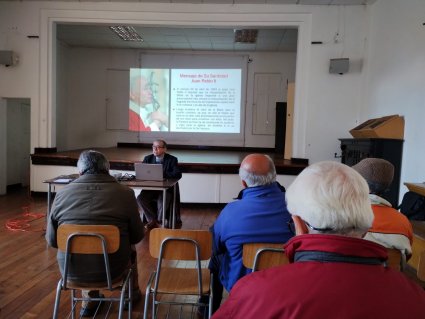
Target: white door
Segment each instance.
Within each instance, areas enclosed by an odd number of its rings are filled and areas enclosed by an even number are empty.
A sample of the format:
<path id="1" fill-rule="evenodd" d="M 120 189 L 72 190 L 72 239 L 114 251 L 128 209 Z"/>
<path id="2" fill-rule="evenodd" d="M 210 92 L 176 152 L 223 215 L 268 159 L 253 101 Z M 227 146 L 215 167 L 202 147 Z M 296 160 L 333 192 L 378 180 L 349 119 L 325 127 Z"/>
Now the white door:
<path id="1" fill-rule="evenodd" d="M 275 135 L 276 115 L 276 102 L 283 102 L 285 93 L 283 79 L 281 73 L 256 73 L 254 76 L 254 95 L 253 102 L 254 100 L 253 111 L 253 135 Z"/>

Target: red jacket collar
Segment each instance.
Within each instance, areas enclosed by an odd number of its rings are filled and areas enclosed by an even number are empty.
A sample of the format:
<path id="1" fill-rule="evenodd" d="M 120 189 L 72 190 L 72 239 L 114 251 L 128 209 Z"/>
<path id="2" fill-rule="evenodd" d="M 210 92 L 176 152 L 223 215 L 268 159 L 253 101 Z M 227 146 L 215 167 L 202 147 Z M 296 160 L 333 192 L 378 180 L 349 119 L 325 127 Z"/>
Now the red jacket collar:
<path id="1" fill-rule="evenodd" d="M 388 256 L 386 248 L 380 245 L 367 240 L 343 236 L 337 235 L 310 234 L 296 236 L 289 240 L 284 246 L 286 254 L 291 262 L 293 262 L 295 253 L 301 251 L 319 251 L 333 253 L 350 256 L 363 257 L 367 257 L 387 259 Z"/>

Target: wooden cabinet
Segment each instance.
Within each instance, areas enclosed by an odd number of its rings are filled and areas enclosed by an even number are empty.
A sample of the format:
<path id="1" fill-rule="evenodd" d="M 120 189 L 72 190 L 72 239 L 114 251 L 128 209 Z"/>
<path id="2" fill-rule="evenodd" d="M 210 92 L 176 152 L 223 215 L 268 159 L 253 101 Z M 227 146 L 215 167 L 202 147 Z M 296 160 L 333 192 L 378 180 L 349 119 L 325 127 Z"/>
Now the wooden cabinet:
<path id="1" fill-rule="evenodd" d="M 383 139 L 375 138 L 371 139 L 365 138 L 349 138 L 345 139 L 340 139 L 342 155 L 341 162 L 347 165 L 352 166 L 365 158 L 372 157 L 386 159 L 394 165 L 394 178 L 390 188 L 382 196 L 389 201 L 394 207 L 397 207 L 399 202 L 399 196 L 400 180 L 402 157 L 403 140 L 393 139 Z"/>

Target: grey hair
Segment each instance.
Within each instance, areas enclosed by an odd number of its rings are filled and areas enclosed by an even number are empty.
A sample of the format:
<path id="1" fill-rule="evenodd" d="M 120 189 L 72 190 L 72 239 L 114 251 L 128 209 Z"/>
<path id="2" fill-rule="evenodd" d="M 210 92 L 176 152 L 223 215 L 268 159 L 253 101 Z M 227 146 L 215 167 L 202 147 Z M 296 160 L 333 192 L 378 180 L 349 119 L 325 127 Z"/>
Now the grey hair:
<path id="1" fill-rule="evenodd" d="M 269 169 L 266 175 L 262 175 L 254 174 L 254 173 L 247 170 L 241 166 L 239 169 L 239 175 L 241 180 L 245 181 L 248 187 L 251 187 L 267 185 L 274 183 L 276 180 L 276 171 L 275 166 L 272 159 L 267 155 L 263 155 L 268 159 L 269 165 Z"/>
<path id="2" fill-rule="evenodd" d="M 101 153 L 97 151 L 91 150 L 86 150 L 81 153 L 78 160 L 77 165 L 80 175 L 89 174 L 109 174 L 110 165 L 108 161 L 105 156 Z"/>
<path id="3" fill-rule="evenodd" d="M 291 214 L 296 215 L 316 228 L 327 229 L 332 229 L 331 233 L 349 236 L 354 236 L 363 235 L 371 226 L 374 218 L 369 197 L 369 189 L 367 184 L 363 177 L 353 169 L 343 164 L 330 161 L 324 161 L 312 165 L 303 170 L 289 187 L 286 192 L 286 198 L 288 210 Z"/>

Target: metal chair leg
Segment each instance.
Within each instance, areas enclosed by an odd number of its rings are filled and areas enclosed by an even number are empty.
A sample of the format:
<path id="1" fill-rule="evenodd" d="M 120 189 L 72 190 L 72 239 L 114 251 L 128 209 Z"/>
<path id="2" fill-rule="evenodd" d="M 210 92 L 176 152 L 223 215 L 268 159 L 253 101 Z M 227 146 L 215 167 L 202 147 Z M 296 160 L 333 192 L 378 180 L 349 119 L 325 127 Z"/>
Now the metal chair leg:
<path id="1" fill-rule="evenodd" d="M 209 301 L 208 318 L 211 318 L 212 314 L 213 302 L 213 275 L 211 272 L 210 279 L 210 288 Z"/>
<path id="2" fill-rule="evenodd" d="M 144 311 L 143 319 L 147 319 L 148 318 L 148 314 L 149 302 L 150 292 L 152 284 L 155 274 L 155 272 L 152 272 L 148 281 L 147 287 L 145 293 Z"/>
<path id="3" fill-rule="evenodd" d="M 62 279 L 60 279 L 57 285 L 56 294 L 55 302 L 54 307 L 53 315 L 53 319 L 57 319 L 58 317 L 58 313 L 60 301 L 61 292 L 62 288 Z"/>
<path id="4" fill-rule="evenodd" d="M 128 318 L 131 319 L 132 310 L 133 306 L 133 288 L 134 290 L 133 283 L 133 273 L 131 268 L 130 268 L 128 276 L 128 284 L 127 282 L 128 290 L 128 297 L 129 301 L 128 312 L 129 315 Z"/>
<path id="5" fill-rule="evenodd" d="M 125 284 L 124 284 L 121 289 L 120 296 L 119 307 L 118 311 L 119 311 L 118 315 L 118 319 L 122 319 L 123 310 L 124 306 L 125 296 Z"/>
<path id="6" fill-rule="evenodd" d="M 128 318 L 131 319 L 132 307 L 132 288 L 133 290 L 132 283 L 132 272 L 130 268 L 128 273 L 121 289 L 120 297 L 119 310 L 118 318 L 121 319 L 123 315 L 123 312 L 126 299 L 126 292 L 127 290 L 128 297 L 128 301 L 129 305 L 128 310 Z"/>
<path id="7" fill-rule="evenodd" d="M 75 290 L 73 289 L 71 289 L 71 319 L 75 319 L 75 310 L 76 306 L 75 295 Z"/>

